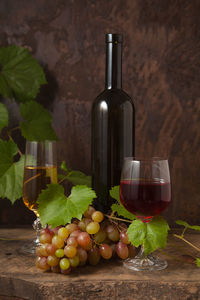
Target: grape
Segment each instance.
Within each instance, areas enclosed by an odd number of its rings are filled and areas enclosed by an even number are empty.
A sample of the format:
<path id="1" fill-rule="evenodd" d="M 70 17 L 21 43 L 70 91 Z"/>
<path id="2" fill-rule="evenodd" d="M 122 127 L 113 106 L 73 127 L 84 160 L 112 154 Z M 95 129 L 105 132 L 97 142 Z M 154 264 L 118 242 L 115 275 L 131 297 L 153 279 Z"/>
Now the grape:
<path id="1" fill-rule="evenodd" d="M 42 257 L 38 256 L 37 255 L 35 262 L 36 267 L 39 268 L 39 261 L 40 261 Z"/>
<path id="2" fill-rule="evenodd" d="M 59 265 L 60 265 L 61 270 L 65 270 L 69 268 L 70 267 L 70 263 L 68 259 L 66 258 L 62 258 L 60 261 Z"/>
<path id="3" fill-rule="evenodd" d="M 117 253 L 116 255 L 116 244 L 114 243 L 109 245 L 111 247 L 112 251 L 112 257 L 116 257 Z"/>
<path id="4" fill-rule="evenodd" d="M 124 243 L 125 244 L 130 244 L 126 230 L 125 230 L 121 232 L 120 235 L 120 241 Z"/>
<path id="5" fill-rule="evenodd" d="M 118 256 L 122 259 L 126 259 L 128 257 L 129 251 L 127 245 L 121 242 L 119 242 L 116 246 L 116 252 Z"/>
<path id="6" fill-rule="evenodd" d="M 64 255 L 64 249 L 57 249 L 55 252 L 55 256 L 59 258 L 62 258 Z"/>
<path id="7" fill-rule="evenodd" d="M 77 241 L 80 246 L 84 246 L 84 247 L 88 245 L 89 244 L 91 239 L 90 238 L 89 234 L 86 232 L 82 232 L 78 235 L 77 240 Z"/>
<path id="8" fill-rule="evenodd" d="M 110 259 L 112 256 L 112 250 L 110 246 L 106 244 L 102 244 L 99 248 L 100 253 L 103 258 L 106 259 Z"/>
<path id="9" fill-rule="evenodd" d="M 59 262 L 59 258 L 55 256 L 48 256 L 47 261 L 47 262 L 49 266 L 57 266 Z"/>
<path id="10" fill-rule="evenodd" d="M 88 253 L 88 260 L 91 265 L 97 265 L 99 263 L 100 257 L 99 249 L 96 247 L 97 248 L 92 248 Z"/>
<path id="11" fill-rule="evenodd" d="M 62 238 L 62 239 L 66 239 L 69 235 L 69 230 L 68 232 L 67 228 L 63 227 L 59 229 L 58 232 L 58 236 Z"/>
<path id="12" fill-rule="evenodd" d="M 132 245 L 128 245 L 129 257 L 133 258 L 134 256 L 135 258 L 136 252 L 136 248 Z"/>
<path id="13" fill-rule="evenodd" d="M 91 234 L 95 234 L 96 233 L 100 230 L 100 226 L 98 222 L 92 222 L 88 224 L 86 228 L 87 233 Z"/>
<path id="14" fill-rule="evenodd" d="M 80 262 L 86 262 L 87 258 L 87 254 L 86 250 L 85 250 L 82 248 L 77 248 L 77 255 L 79 258 Z"/>
<path id="15" fill-rule="evenodd" d="M 45 271 L 49 269 L 50 269 L 50 267 L 47 262 L 47 258 L 45 257 L 37 257 L 36 260 L 36 267 Z"/>
<path id="16" fill-rule="evenodd" d="M 76 248 L 72 246 L 67 246 L 69 245 L 65 246 L 64 251 L 65 257 L 66 255 L 69 259 L 70 258 L 74 257 L 77 253 L 77 248 Z"/>
<path id="17" fill-rule="evenodd" d="M 51 267 L 51 271 L 54 273 L 60 273 L 60 267 L 58 264 L 57 266 L 53 266 Z"/>
<path id="18" fill-rule="evenodd" d="M 61 269 L 61 273 L 64 275 L 68 275 L 71 271 L 71 267 L 67 268 L 69 269 Z"/>
<path id="19" fill-rule="evenodd" d="M 75 237 L 76 239 L 81 232 L 80 229 L 78 230 L 73 231 L 70 235 L 70 237 Z"/>
<path id="20" fill-rule="evenodd" d="M 86 225 L 84 221 L 82 219 L 78 224 L 78 225 L 81 230 L 81 231 L 85 231 L 86 229 Z"/>
<path id="21" fill-rule="evenodd" d="M 77 267 L 79 265 L 80 259 L 79 261 L 79 256 L 75 255 L 77 256 L 72 257 L 74 258 L 69 258 L 70 265 L 73 267 Z"/>
<path id="22" fill-rule="evenodd" d="M 56 235 L 52 238 L 52 244 L 55 245 L 56 248 L 62 248 L 64 245 L 64 241 L 60 236 Z"/>
<path id="23" fill-rule="evenodd" d="M 46 246 L 49 244 L 43 244 L 39 246 L 36 248 L 36 254 L 39 256 L 43 256 L 47 257 L 48 255 L 46 248 Z"/>
<path id="24" fill-rule="evenodd" d="M 42 246 L 37 246 L 36 249 L 36 254 L 38 257 L 42 256 L 41 252 L 40 251 L 40 247 Z M 47 255 L 48 255 L 48 254 L 47 253 Z"/>
<path id="25" fill-rule="evenodd" d="M 51 243 L 52 239 L 52 235 L 49 233 L 42 233 L 44 234 L 40 234 L 39 240 L 41 244 L 50 243 Z"/>
<path id="26" fill-rule="evenodd" d="M 111 241 L 115 242 L 119 241 L 119 232 L 117 228 L 112 225 L 110 225 L 106 228 L 107 236 Z"/>
<path id="27" fill-rule="evenodd" d="M 95 208 L 94 208 L 91 206 L 90 205 L 86 211 L 85 210 L 84 217 L 89 218 L 90 218 L 93 213 L 94 211 L 95 213 Z"/>
<path id="28" fill-rule="evenodd" d="M 83 218 L 83 220 L 81 220 L 85 223 L 85 227 L 86 226 L 93 221 L 92 220 L 91 218 Z"/>
<path id="29" fill-rule="evenodd" d="M 54 255 L 56 251 L 56 248 L 54 244 L 46 244 L 46 251 L 48 255 Z"/>
<path id="30" fill-rule="evenodd" d="M 40 235 L 46 234 L 50 234 L 53 238 L 54 234 L 54 232 L 49 228 L 44 228 L 46 229 L 41 229 L 40 231 Z"/>
<path id="31" fill-rule="evenodd" d="M 53 227 L 52 231 L 56 236 L 58 233 L 59 228 L 61 228 L 61 226 L 58 226 L 54 228 Z"/>
<path id="32" fill-rule="evenodd" d="M 89 206 L 82 220 L 75 219 L 72 223 L 65 226 L 59 226 L 53 229 L 50 226 L 40 231 L 40 241 L 41 245 L 36 248 L 36 253 L 37 257 L 36 262 L 37 267 L 45 271 L 50 269 L 52 272 L 57 273 L 68 274 L 76 267 L 85 265 L 87 262 L 91 265 L 97 265 L 102 257 L 105 259 L 109 259 L 117 255 L 122 259 L 135 256 L 136 248 L 129 243 L 127 232 L 127 225 L 124 223 L 111 223 L 110 220 L 104 219 L 104 213 L 97 211 L 91 206 Z"/>
<path id="33" fill-rule="evenodd" d="M 75 237 L 71 237 L 71 235 L 67 240 L 67 244 L 68 246 L 72 246 L 77 247 L 78 245 L 77 239 Z"/>
<path id="34" fill-rule="evenodd" d="M 97 244 L 99 244 L 103 242 L 106 238 L 106 232 L 104 230 L 100 229 L 94 236 L 94 239 Z"/>
<path id="35" fill-rule="evenodd" d="M 94 222 L 98 222 L 99 223 L 103 221 L 104 217 L 103 213 L 99 211 L 95 211 L 95 213 L 94 211 L 92 215 L 92 219 Z"/>
<path id="36" fill-rule="evenodd" d="M 124 223 L 119 223 L 119 225 L 120 229 L 125 230 L 127 230 L 127 225 Z"/>
<path id="37" fill-rule="evenodd" d="M 73 231 L 78 230 L 79 230 L 79 228 L 77 224 L 72 224 L 74 223 L 66 225 L 65 229 L 66 228 L 68 231 L 70 235 Z"/>
<path id="38" fill-rule="evenodd" d="M 112 242 L 107 236 L 106 239 L 103 241 L 104 243 L 109 245 L 113 243 Z"/>
<path id="39" fill-rule="evenodd" d="M 83 246 L 81 247 L 87 251 L 89 251 L 92 247 L 92 240 L 90 240 L 89 244 L 85 246 Z"/>

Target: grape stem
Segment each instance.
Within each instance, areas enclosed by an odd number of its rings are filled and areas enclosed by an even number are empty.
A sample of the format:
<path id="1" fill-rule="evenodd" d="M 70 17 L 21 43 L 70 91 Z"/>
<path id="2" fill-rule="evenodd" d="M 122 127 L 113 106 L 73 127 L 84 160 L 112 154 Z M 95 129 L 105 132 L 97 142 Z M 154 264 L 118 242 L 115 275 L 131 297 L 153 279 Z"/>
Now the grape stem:
<path id="1" fill-rule="evenodd" d="M 7 133 L 10 140 L 14 142 L 14 141 L 11 135 L 11 131 L 7 131 L 9 132 Z M 19 148 L 18 147 L 18 152 L 21 157 L 23 155 Z"/>
<path id="2" fill-rule="evenodd" d="M 66 180 L 67 178 L 67 174 L 66 176 L 59 180 L 58 184 L 59 184 Z"/>
<path id="3" fill-rule="evenodd" d="M 175 237 L 180 239 L 192 247 L 197 251 L 200 252 L 200 248 L 197 247 L 191 243 L 182 236 L 180 235 L 174 234 L 174 238 Z"/>
<path id="4" fill-rule="evenodd" d="M 104 214 L 104 215 L 110 219 L 117 220 L 125 222 L 131 223 L 133 222 L 129 220 L 116 217 Z"/>

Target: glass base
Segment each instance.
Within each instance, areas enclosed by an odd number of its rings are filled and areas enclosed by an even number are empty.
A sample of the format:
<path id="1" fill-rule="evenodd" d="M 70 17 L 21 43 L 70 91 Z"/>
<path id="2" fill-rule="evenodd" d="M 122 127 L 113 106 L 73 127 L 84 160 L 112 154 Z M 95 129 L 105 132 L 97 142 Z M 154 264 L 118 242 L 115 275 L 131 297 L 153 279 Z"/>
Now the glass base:
<path id="1" fill-rule="evenodd" d="M 132 258 L 125 260 L 123 264 L 126 268 L 136 271 L 147 271 L 162 270 L 168 267 L 167 261 L 161 259 L 157 257 L 152 255 L 148 255 L 147 257 L 142 257 L 139 255 L 134 258 Z"/>
<path id="2" fill-rule="evenodd" d="M 40 219 L 38 218 L 34 221 L 33 226 L 34 230 L 36 230 L 36 239 L 23 245 L 20 252 L 24 253 L 25 254 L 33 254 L 33 256 L 36 252 L 36 248 L 40 245 L 39 236 L 40 231 L 41 227 Z"/>
<path id="3" fill-rule="evenodd" d="M 34 241 L 29 242 L 24 244 L 20 250 L 20 252 L 22 252 L 24 254 L 28 254 L 35 255 L 37 246 L 41 245 L 39 244 L 41 243 L 37 243 L 35 239 Z"/>

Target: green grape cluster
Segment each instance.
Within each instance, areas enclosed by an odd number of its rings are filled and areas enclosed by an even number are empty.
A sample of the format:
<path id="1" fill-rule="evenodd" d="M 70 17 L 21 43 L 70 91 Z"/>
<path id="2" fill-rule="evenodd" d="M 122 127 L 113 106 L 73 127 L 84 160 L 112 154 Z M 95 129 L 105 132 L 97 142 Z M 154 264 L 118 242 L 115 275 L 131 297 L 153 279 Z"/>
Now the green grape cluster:
<path id="1" fill-rule="evenodd" d="M 56 273 L 69 274 L 74 268 L 85 265 L 87 262 L 91 265 L 97 265 L 101 258 L 108 260 L 115 256 L 124 259 L 135 256 L 135 247 L 129 243 L 127 232 L 126 233 L 127 227 L 125 223 L 116 223 L 109 219 L 105 219 L 103 213 L 95 210 L 92 206 L 89 206 L 86 212 L 85 212 L 81 221 L 75 220 L 71 223 L 64 226 L 60 226 L 53 229 L 49 226 L 46 228 L 41 230 L 40 235 L 40 244 L 36 250 L 36 267 L 45 271 L 50 270 Z"/>

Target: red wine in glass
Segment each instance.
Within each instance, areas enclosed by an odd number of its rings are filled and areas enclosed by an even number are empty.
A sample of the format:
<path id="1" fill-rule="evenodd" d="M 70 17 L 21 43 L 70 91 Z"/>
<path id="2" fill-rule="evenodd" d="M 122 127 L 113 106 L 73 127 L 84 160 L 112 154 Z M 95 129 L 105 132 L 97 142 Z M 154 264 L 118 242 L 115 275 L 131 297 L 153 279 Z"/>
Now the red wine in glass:
<path id="1" fill-rule="evenodd" d="M 167 208 L 170 203 L 171 198 L 171 194 L 170 183 L 160 180 L 150 180 L 141 179 L 137 180 L 121 180 L 120 185 L 120 198 L 121 202 L 126 209 L 137 216 L 147 217 L 147 219 L 151 217 L 159 214 Z"/>
<path id="2" fill-rule="evenodd" d="M 148 223 L 146 229 L 150 228 L 150 222 L 153 217 L 161 213 L 169 206 L 171 199 L 171 190 L 170 175 L 168 163 L 168 160 L 159 158 L 139 159 L 130 157 L 124 159 L 124 161 L 121 175 L 120 188 L 120 200 L 122 204 L 128 211 L 132 213 L 144 223 Z M 167 262 L 154 255 L 150 254 L 146 256 L 145 252 L 143 248 L 144 244 L 142 244 L 139 252 L 135 258 L 128 259 L 123 263 L 125 267 L 133 270 L 140 271 L 161 270 L 167 268 Z"/>

